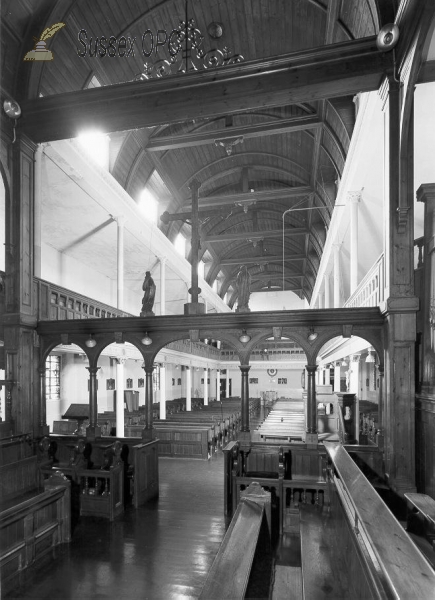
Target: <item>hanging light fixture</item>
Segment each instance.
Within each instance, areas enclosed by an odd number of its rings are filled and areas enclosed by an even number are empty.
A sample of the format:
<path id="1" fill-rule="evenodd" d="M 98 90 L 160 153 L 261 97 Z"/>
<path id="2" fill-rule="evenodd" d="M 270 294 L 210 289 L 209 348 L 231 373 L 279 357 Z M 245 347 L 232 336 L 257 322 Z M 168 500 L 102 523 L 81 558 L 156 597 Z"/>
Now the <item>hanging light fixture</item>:
<path id="1" fill-rule="evenodd" d="M 85 345 L 90 348 L 91 348 L 95 347 L 97 342 L 96 341 L 92 336 L 92 334 L 90 334 L 89 338 L 85 341 Z"/>
<path id="2" fill-rule="evenodd" d="M 341 366 L 344 367 L 348 366 L 348 363 L 346 362 L 346 358 L 343 358 L 342 363 L 341 361 Z"/>
<path id="3" fill-rule="evenodd" d="M 309 333 L 308 335 L 308 339 L 310 342 L 315 340 L 318 336 L 318 334 L 319 333 L 315 332 L 313 327 L 310 327 Z"/>
<path id="4" fill-rule="evenodd" d="M 368 349 L 368 354 L 365 361 L 367 363 L 375 363 L 375 358 L 373 354 L 371 353 L 374 352 L 370 349 L 369 351 Z"/>
<path id="5" fill-rule="evenodd" d="M 146 346 L 148 346 L 152 344 L 152 340 L 149 336 L 147 331 L 145 335 L 140 342 Z"/>
<path id="6" fill-rule="evenodd" d="M 247 333 L 246 329 L 242 330 L 242 333 L 239 338 L 239 341 L 245 344 L 251 340 L 251 338 Z"/>

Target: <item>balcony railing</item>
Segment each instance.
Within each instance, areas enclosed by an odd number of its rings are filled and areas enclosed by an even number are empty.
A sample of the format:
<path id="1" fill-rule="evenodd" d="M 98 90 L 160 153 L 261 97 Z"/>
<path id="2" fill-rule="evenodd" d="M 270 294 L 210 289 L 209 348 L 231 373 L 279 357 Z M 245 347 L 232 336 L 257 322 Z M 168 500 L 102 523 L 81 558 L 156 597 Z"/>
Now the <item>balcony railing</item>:
<path id="1" fill-rule="evenodd" d="M 38 278 L 34 278 L 35 291 L 37 295 L 37 318 L 42 321 L 53 320 L 85 319 L 89 318 L 106 318 L 129 317 L 134 315 L 115 308 L 52 283 L 42 280 Z"/>
<path id="2" fill-rule="evenodd" d="M 344 304 L 344 308 L 371 307 L 379 306 L 384 299 L 385 265 L 383 253 L 373 265 L 366 275 L 362 280 L 355 291 Z"/>

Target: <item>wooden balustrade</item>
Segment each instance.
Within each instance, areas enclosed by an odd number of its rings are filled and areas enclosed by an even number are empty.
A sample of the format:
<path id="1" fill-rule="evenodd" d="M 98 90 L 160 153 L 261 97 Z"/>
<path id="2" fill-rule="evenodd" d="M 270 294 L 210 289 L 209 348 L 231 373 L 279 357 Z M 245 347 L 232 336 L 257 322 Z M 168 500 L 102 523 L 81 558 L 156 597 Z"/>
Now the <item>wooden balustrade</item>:
<path id="1" fill-rule="evenodd" d="M 79 319 L 96 318 L 113 318 L 135 316 L 131 314 L 120 310 L 47 281 L 38 278 L 34 278 L 34 285 L 36 293 L 37 303 L 37 318 L 42 321 L 51 320 Z"/>

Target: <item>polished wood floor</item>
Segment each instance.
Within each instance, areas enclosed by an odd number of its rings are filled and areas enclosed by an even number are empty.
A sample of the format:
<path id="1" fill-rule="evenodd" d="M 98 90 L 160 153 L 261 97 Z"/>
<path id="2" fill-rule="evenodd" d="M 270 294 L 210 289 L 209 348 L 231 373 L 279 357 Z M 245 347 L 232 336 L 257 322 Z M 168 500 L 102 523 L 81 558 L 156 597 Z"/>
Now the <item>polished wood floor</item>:
<path id="1" fill-rule="evenodd" d="M 137 510 L 130 508 L 112 524 L 102 519 L 81 517 L 74 531 L 72 544 L 57 551 L 57 556 L 35 571 L 31 569 L 23 586 L 4 598 L 26 600 L 90 600 L 117 599 L 164 600 L 197 598 L 225 533 L 226 526 L 223 511 L 223 454 L 219 451 L 209 461 L 163 458 L 159 458 L 160 484 L 160 499 Z"/>

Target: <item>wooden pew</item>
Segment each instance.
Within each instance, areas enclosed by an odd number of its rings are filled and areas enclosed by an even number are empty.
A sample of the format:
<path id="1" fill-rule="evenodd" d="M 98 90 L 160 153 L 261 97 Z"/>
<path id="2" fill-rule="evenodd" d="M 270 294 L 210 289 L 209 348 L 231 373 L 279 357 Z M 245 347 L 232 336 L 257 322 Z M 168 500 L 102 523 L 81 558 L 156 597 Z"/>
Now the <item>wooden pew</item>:
<path id="1" fill-rule="evenodd" d="M 409 523 L 411 514 L 419 513 L 422 516 L 427 526 L 425 534 L 435 550 L 435 500 L 431 497 L 425 494 L 415 493 L 405 493 L 404 495 L 408 504 L 408 530 L 409 528 Z"/>
<path id="2" fill-rule="evenodd" d="M 270 531 L 268 523 L 268 513 L 270 509 L 270 495 L 257 484 L 252 484 L 239 504 L 210 570 L 199 598 L 201 600 L 238 600 L 247 597 L 253 597 L 250 591 L 250 584 L 255 583 L 255 592 L 267 597 L 272 566 L 270 543 Z M 262 566 L 261 581 L 265 590 L 258 589 L 260 577 L 256 576 L 256 566 L 259 562 Z M 269 579 L 266 575 L 269 570 Z"/>
<path id="3" fill-rule="evenodd" d="M 20 583 L 24 570 L 36 561 L 49 554 L 56 545 L 69 542 L 71 537 L 70 518 L 70 492 L 69 483 L 61 473 L 56 474 L 42 486 L 36 456 L 31 456 L 0 466 L 0 487 L 1 493 L 0 516 L 0 575 L 3 593 Z"/>
<path id="4" fill-rule="evenodd" d="M 340 540 L 334 559 L 335 564 L 341 564 L 341 573 L 350 575 L 347 582 L 348 588 L 346 597 L 370 599 L 391 598 L 433 598 L 435 587 L 435 571 L 365 477 L 343 446 L 337 443 L 325 442 L 325 447 L 331 461 L 329 476 L 331 492 L 330 522 L 334 528 L 331 534 L 321 540 L 322 545 L 331 540 Z M 332 597 L 324 592 L 321 596 L 317 585 L 315 595 L 309 597 Z M 307 556 L 307 571 L 312 563 L 312 556 Z M 317 573 L 321 578 L 322 574 L 317 568 Z M 304 589 L 309 584 L 304 580 Z"/>

